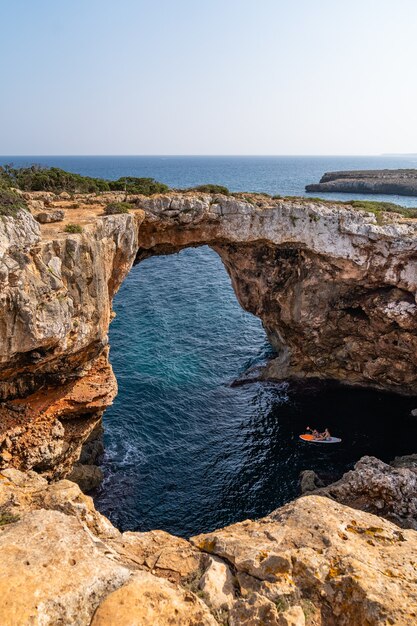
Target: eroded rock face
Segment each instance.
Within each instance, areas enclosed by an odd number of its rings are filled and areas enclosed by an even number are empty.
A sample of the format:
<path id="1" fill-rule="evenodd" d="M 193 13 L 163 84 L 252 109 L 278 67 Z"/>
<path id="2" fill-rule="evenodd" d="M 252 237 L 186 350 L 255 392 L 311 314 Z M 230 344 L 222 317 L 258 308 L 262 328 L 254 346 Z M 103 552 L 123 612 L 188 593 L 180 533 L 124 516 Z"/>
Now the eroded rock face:
<path id="1" fill-rule="evenodd" d="M 138 208 L 129 214 L 103 216 L 105 203 L 122 199 L 122 193 L 68 197 L 34 194 L 33 202 L 48 204 L 49 211 L 65 211 L 63 223 L 39 225 L 28 212 L 21 212 L 17 218 L 4 218 L 0 223 L 0 397 L 6 401 L 0 409 L 0 462 L 2 467 L 35 468 L 53 478 L 66 475 L 79 457 L 82 443 L 97 426 L 104 408 L 111 402 L 117 387 L 106 369 L 108 333 L 113 296 L 134 262 L 152 255 L 177 251 L 187 246 L 210 245 L 220 255 L 230 275 L 240 305 L 260 317 L 277 356 L 262 373 L 265 378 L 323 378 L 410 394 L 417 394 L 417 269 L 416 258 L 417 222 L 388 214 L 385 224 L 377 224 L 375 215 L 340 206 L 298 199 L 274 199 L 260 195 L 227 196 L 189 193 L 176 193 L 151 197 L 132 196 L 127 199 Z M 63 231 L 68 222 L 81 224 L 81 234 L 68 234 Z M 87 385 L 90 375 L 96 378 L 86 394 L 82 381 Z M 41 412 L 37 411 L 40 392 L 43 396 Z"/>
<path id="2" fill-rule="evenodd" d="M 415 626 L 417 614 L 417 531 L 403 530 L 385 520 L 318 496 L 303 497 L 256 521 L 248 520 L 186 541 L 161 531 L 121 533 L 96 511 L 91 500 L 74 483 L 64 480 L 51 484 L 35 473 L 8 469 L 0 477 L 0 612 L 2 626 L 42 626 L 51 624 L 111 626 L 182 624 L 190 626 L 222 624 L 256 626 L 350 626 L 354 624 Z"/>
<path id="3" fill-rule="evenodd" d="M 415 454 L 395 460 L 391 466 L 374 457 L 365 456 L 357 462 L 354 469 L 348 472 L 338 481 L 326 487 L 314 490 L 315 494 L 325 495 L 349 506 L 373 513 L 393 521 L 400 526 L 417 530 L 417 458 Z"/>
<path id="4" fill-rule="evenodd" d="M 11 466 L 21 469 L 35 469 L 51 479 L 68 474 L 75 460 L 79 458 L 84 444 L 100 424 L 103 412 L 116 395 L 117 387 L 113 372 L 107 358 L 107 349 L 102 355 L 95 359 L 84 372 L 84 376 L 69 381 L 59 386 L 42 388 L 22 399 L 14 399 L 0 405 L 0 468 Z"/>

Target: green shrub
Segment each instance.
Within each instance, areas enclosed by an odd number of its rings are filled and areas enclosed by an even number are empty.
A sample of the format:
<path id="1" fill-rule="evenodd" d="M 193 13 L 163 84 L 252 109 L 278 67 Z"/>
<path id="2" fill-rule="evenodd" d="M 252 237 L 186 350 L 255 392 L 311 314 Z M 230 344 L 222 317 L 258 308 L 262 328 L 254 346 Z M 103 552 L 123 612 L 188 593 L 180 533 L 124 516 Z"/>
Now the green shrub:
<path id="1" fill-rule="evenodd" d="M 8 170 L 10 166 L 4 165 L 6 166 L 0 166 L 0 189 L 6 189 L 11 187 L 11 180 L 8 174 Z"/>
<path id="2" fill-rule="evenodd" d="M 83 229 L 81 225 L 77 224 L 70 223 L 65 226 L 65 232 L 74 234 L 83 232 Z"/>
<path id="3" fill-rule="evenodd" d="M 124 191 L 129 194 L 140 194 L 148 196 L 169 191 L 169 187 L 166 185 L 150 178 L 122 177 L 115 181 L 108 181 L 110 190 L 119 191 Z"/>
<path id="4" fill-rule="evenodd" d="M 125 214 L 129 212 L 129 210 L 133 209 L 135 207 L 133 205 L 127 202 L 114 202 L 106 205 L 104 211 L 106 215 L 121 214 Z"/>
<path id="5" fill-rule="evenodd" d="M 14 187 L 26 191 L 50 191 L 56 193 L 66 192 L 71 193 L 98 193 L 108 191 L 126 191 L 127 193 L 149 195 L 165 192 L 169 190 L 168 186 L 151 178 L 122 177 L 114 181 L 90 177 L 68 172 L 59 168 L 34 165 L 27 167 L 15 168 L 11 165 L 2 165 L 0 169 L 0 188 Z"/>
<path id="6" fill-rule="evenodd" d="M 59 193 L 64 191 L 69 193 L 106 191 L 110 191 L 108 181 L 74 174 L 55 167 L 47 168 L 37 165 L 33 165 L 29 167 L 15 168 L 9 165 L 0 167 L 0 179 L 9 186 L 15 187 L 27 191 L 50 191 L 55 193 Z"/>
<path id="7" fill-rule="evenodd" d="M 409 208 L 390 202 L 366 200 L 349 200 L 345 201 L 324 199 L 319 197 L 307 196 L 298 197 L 296 196 L 285 196 L 284 200 L 294 200 L 302 203 L 317 202 L 322 204 L 331 206 L 334 205 L 343 207 L 343 206 L 374 213 L 379 221 L 382 221 L 383 216 L 382 215 L 383 212 L 396 213 L 408 218 L 417 218 L 417 207 Z"/>
<path id="8" fill-rule="evenodd" d="M 0 512 L 0 527 L 5 525 L 19 521 L 20 518 L 19 515 L 16 515 L 7 510 L 3 507 L 1 507 Z"/>
<path id="9" fill-rule="evenodd" d="M 202 185 L 194 187 L 189 189 L 191 191 L 197 191 L 205 193 L 216 194 L 230 195 L 230 192 L 228 188 L 224 186 L 213 184 L 204 184 L 206 185 Z"/>
<path id="10" fill-rule="evenodd" d="M 24 200 L 16 193 L 8 189 L 0 189 L 0 216 L 9 216 L 16 217 L 19 210 L 27 208 Z"/>
<path id="11" fill-rule="evenodd" d="M 354 208 L 375 213 L 386 212 L 391 212 L 398 213 L 406 217 L 417 218 L 417 208 L 411 208 L 403 207 L 394 203 L 386 202 L 382 202 L 362 200 L 355 200 L 344 203 L 350 205 Z"/>

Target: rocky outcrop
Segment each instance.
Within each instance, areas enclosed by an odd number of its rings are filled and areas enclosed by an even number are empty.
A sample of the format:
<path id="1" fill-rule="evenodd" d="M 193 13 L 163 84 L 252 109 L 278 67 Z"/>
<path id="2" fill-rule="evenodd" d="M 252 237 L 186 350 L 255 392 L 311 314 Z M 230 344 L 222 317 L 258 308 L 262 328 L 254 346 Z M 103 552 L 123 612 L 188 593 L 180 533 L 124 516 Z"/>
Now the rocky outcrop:
<path id="1" fill-rule="evenodd" d="M 95 510 L 91 500 L 72 482 L 65 480 L 50 484 L 34 472 L 24 473 L 9 468 L 0 477 L 0 548 L 2 560 L 0 571 L 0 610 L 2 626 L 60 624 L 83 626 L 149 626 L 175 624 L 187 626 L 226 624 L 233 626 L 290 625 L 295 626 L 414 625 L 417 617 L 417 532 L 402 529 L 387 521 L 318 496 L 303 497 L 257 521 L 248 520 L 187 541 L 160 531 L 144 533 L 121 533 Z"/>
<path id="2" fill-rule="evenodd" d="M 209 245 L 219 253 L 230 275 L 239 303 L 260 318 L 277 355 L 262 373 L 265 378 L 318 378 L 412 394 L 417 392 L 417 269 L 416 262 L 417 222 L 387 213 L 383 223 L 377 223 L 375 215 L 344 206 L 301 199 L 278 199 L 252 194 L 229 196 L 189 193 L 174 193 L 149 197 L 135 196 L 127 198 L 136 208 L 128 214 L 104 216 L 106 203 L 124 199 L 124 194 L 81 195 L 70 198 L 37 192 L 25 196 L 31 206 L 66 212 L 63 223 L 38 224 L 29 212 L 21 211 L 17 218 L 3 217 L 0 223 L 0 393 L 0 467 L 33 468 L 51 478 L 68 475 L 81 453 L 83 443 L 98 426 L 103 412 L 117 391 L 107 356 L 108 331 L 112 299 L 131 266 L 147 256 L 177 251 L 188 246 Z M 75 223 L 81 226 L 80 234 L 65 233 L 67 223 Z"/>
<path id="3" fill-rule="evenodd" d="M 381 516 L 392 521 L 401 527 L 417 529 L 417 455 L 396 458 L 393 463 L 389 465 L 374 457 L 365 456 L 358 461 L 353 470 L 346 473 L 340 480 L 325 487 L 317 489 L 308 489 L 315 494 L 327 496 L 343 504 Z"/>
<path id="4" fill-rule="evenodd" d="M 311 192 L 334 192 L 380 194 L 391 194 L 409 196 L 417 196 L 417 170 L 413 169 L 406 169 L 390 170 L 387 169 L 383 170 L 362 170 L 329 172 L 323 175 L 318 184 L 310 184 L 306 186 L 306 191 Z"/>
<path id="5" fill-rule="evenodd" d="M 317 474 L 317 473 L 312 470 L 303 470 L 300 475 L 300 490 L 302 494 L 305 494 L 314 491 L 319 488 L 324 486 L 323 482 Z"/>
<path id="6" fill-rule="evenodd" d="M 117 391 L 116 382 L 105 351 L 84 369 L 84 375 L 57 386 L 47 386 L 23 398 L 19 398 L 3 403 L 0 407 L 0 468 L 11 466 L 21 469 L 34 469 L 49 478 L 55 478 L 69 473 L 75 460 L 80 458 L 83 446 L 100 424 L 102 413 L 111 403 Z"/>

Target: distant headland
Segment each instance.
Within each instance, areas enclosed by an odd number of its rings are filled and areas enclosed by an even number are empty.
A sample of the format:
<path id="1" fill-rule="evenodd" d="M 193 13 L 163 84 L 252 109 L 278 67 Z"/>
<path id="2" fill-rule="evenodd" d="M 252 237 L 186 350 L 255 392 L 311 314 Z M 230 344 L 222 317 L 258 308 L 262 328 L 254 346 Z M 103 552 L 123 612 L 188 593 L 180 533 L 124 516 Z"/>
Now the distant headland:
<path id="1" fill-rule="evenodd" d="M 376 194 L 398 195 L 411 196 L 417 196 L 417 169 L 398 169 L 394 170 L 385 169 L 381 170 L 365 170 L 328 172 L 323 175 L 319 183 L 307 185 L 305 189 L 309 192 L 338 192 Z"/>

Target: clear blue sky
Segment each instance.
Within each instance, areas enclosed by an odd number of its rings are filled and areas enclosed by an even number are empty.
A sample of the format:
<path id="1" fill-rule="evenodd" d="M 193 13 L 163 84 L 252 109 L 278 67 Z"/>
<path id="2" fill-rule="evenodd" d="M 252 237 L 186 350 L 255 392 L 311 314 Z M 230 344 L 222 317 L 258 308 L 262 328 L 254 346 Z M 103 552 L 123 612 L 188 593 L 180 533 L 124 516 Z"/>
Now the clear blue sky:
<path id="1" fill-rule="evenodd" d="M 417 152 L 417 0 L 95 0 L 0 0 L 1 38 L 0 154 L 374 154 L 386 152 Z"/>

